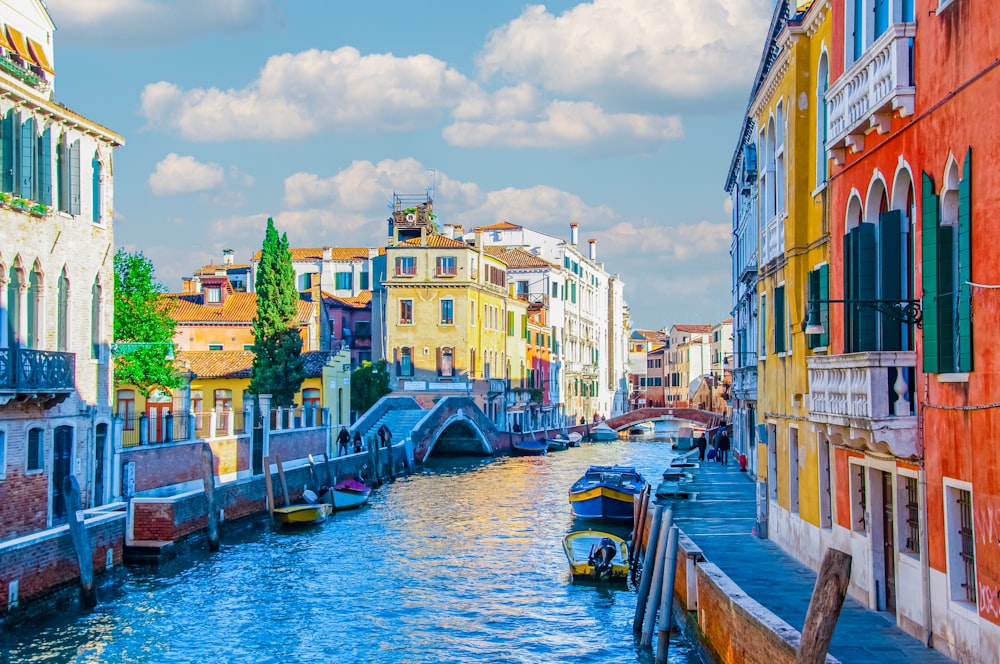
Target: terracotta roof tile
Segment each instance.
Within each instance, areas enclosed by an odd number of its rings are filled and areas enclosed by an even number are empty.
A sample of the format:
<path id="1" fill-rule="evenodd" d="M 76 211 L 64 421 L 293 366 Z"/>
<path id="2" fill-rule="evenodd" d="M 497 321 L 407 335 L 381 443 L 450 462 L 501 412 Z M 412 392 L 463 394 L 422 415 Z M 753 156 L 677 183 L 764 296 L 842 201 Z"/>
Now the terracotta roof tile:
<path id="1" fill-rule="evenodd" d="M 673 329 L 681 332 L 700 333 L 708 333 L 712 331 L 712 326 L 705 324 L 678 324 L 673 326 Z"/>
<path id="2" fill-rule="evenodd" d="M 369 290 L 364 290 L 354 297 L 340 297 L 324 291 L 322 293 L 323 302 L 327 304 L 336 303 L 355 308 L 367 308 L 372 299 L 372 292 Z"/>
<path id="3" fill-rule="evenodd" d="M 355 248 L 349 248 L 331 247 L 332 260 L 339 261 L 367 260 L 369 255 L 369 249 L 365 247 Z M 323 260 L 323 247 L 316 248 L 290 248 L 293 261 Z M 258 250 L 253 257 L 253 261 L 259 261 L 261 256 L 262 251 Z"/>
<path id="4" fill-rule="evenodd" d="M 235 292 L 228 296 L 222 306 L 209 306 L 204 304 L 204 293 L 182 294 L 166 294 L 170 316 L 179 323 L 251 323 L 257 312 L 257 293 Z M 298 304 L 300 324 L 309 324 L 314 310 L 309 302 L 300 300 Z"/>
<path id="5" fill-rule="evenodd" d="M 466 243 L 443 235 L 431 234 L 426 237 L 426 245 L 423 244 L 421 238 L 413 238 L 402 243 L 398 246 L 417 246 L 438 247 L 468 248 L 471 246 Z"/>
<path id="6" fill-rule="evenodd" d="M 500 256 L 509 267 L 514 268 L 535 268 L 558 267 L 554 264 L 528 251 L 517 247 L 504 248 Z"/>
<path id="7" fill-rule="evenodd" d="M 474 231 L 501 230 L 519 230 L 523 228 L 522 226 L 516 225 L 506 221 L 502 221 L 492 224 L 474 228 Z"/>
<path id="8" fill-rule="evenodd" d="M 185 368 L 190 368 L 197 378 L 250 378 L 255 355 L 253 351 L 178 351 L 175 361 Z M 307 351 L 302 354 L 306 377 L 322 377 L 322 367 L 327 363 L 332 353 L 328 351 Z"/>

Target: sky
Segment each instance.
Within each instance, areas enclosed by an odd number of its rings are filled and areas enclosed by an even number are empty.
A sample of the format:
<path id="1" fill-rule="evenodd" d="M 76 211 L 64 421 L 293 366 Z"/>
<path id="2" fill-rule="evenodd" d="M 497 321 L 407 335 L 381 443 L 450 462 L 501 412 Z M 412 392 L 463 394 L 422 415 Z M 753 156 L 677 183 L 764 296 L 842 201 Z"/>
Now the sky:
<path id="1" fill-rule="evenodd" d="M 594 237 L 598 261 L 623 279 L 634 329 L 654 329 L 677 323 L 715 323 L 729 316 L 731 213 L 724 185 L 762 48 L 773 0 L 564 0 L 534 5 L 497 0 L 357 1 L 331 0 L 46 0 L 54 24 L 55 100 L 125 137 L 114 156 L 115 244 L 150 257 L 160 280 L 173 292 L 201 265 L 221 262 L 223 249 L 233 248 L 237 262 L 246 262 L 261 245 L 268 216 L 293 246 L 385 246 L 392 194 L 432 194 L 439 223 L 474 227 L 504 220 L 568 240 L 570 222 L 579 222 L 581 250 Z"/>

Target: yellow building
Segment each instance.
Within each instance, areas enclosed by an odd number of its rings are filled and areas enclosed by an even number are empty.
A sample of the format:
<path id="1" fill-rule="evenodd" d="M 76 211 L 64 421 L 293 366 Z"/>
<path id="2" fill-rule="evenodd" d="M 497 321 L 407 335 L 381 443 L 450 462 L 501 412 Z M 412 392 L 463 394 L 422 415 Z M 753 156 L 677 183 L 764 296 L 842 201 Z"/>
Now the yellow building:
<path id="1" fill-rule="evenodd" d="M 122 432 L 122 444 L 127 447 L 140 444 L 231 436 L 247 432 L 249 426 L 244 417 L 251 399 L 249 387 L 254 356 L 253 351 L 180 351 L 174 360 L 175 366 L 185 379 L 185 384 L 176 390 L 154 389 L 145 397 L 134 385 L 122 384 L 116 389 L 116 412 Z M 298 426 L 333 425 L 350 423 L 350 353 L 345 349 L 336 354 L 326 351 L 311 351 L 302 353 L 306 377 L 296 397 L 292 417 Z M 287 414 L 284 418 L 285 427 L 289 421 Z M 327 410 L 329 421 L 322 413 Z"/>
<path id="2" fill-rule="evenodd" d="M 826 55 L 831 45 L 828 1 L 802 3 L 791 18 L 776 13 L 764 52 L 766 76 L 758 84 L 748 112 L 754 126 L 759 166 L 756 181 L 761 236 L 759 250 L 759 374 L 758 413 L 766 435 L 758 450 L 761 460 L 758 479 L 767 481 L 767 499 L 758 507 L 767 511 L 767 536 L 811 566 L 816 566 L 826 546 L 817 546 L 817 529 L 830 527 L 829 493 L 825 491 L 823 477 L 829 487 L 829 454 L 817 448 L 816 435 L 809 426 L 807 355 L 825 353 L 826 335 L 805 335 L 808 293 L 815 292 L 818 299 L 827 299 L 828 225 L 824 212 L 826 195 L 825 116 Z"/>
<path id="3" fill-rule="evenodd" d="M 519 382 L 528 374 L 526 339 L 528 333 L 527 302 L 510 296 L 507 284 L 507 266 L 499 256 L 485 252 L 481 241 L 474 246 L 421 228 L 419 237 L 394 242 L 386 249 L 383 285 L 385 292 L 383 318 L 385 353 L 389 362 L 390 386 L 395 392 L 407 392 L 426 405 L 442 394 L 468 392 L 475 396 L 483 409 L 494 421 L 500 423 L 506 420 L 504 397 L 506 378 Z"/>

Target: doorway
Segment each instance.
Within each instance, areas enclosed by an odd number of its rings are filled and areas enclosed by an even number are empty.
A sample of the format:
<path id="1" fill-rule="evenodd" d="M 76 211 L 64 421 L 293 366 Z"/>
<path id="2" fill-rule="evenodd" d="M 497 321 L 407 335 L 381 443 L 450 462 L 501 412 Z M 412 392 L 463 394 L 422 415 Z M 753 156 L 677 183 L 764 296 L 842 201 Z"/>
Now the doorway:
<path id="1" fill-rule="evenodd" d="M 105 468 L 105 455 L 107 440 L 107 435 L 108 425 L 105 423 L 96 424 L 95 435 L 95 454 L 93 492 L 91 503 L 94 508 L 104 504 Z"/>
<path id="2" fill-rule="evenodd" d="M 893 484 L 892 473 L 882 472 L 882 512 L 883 558 L 885 574 L 885 610 L 891 613 L 896 614 L 895 569 L 895 529 L 894 525 Z"/>
<path id="3" fill-rule="evenodd" d="M 162 442 L 168 440 L 166 429 L 166 416 L 170 414 L 172 406 L 172 399 L 169 393 L 159 389 L 155 389 L 150 394 L 147 401 L 148 433 L 148 442 L 153 443 Z"/>
<path id="4" fill-rule="evenodd" d="M 53 461 L 51 479 L 51 499 L 53 524 L 65 522 L 67 515 L 63 490 L 64 480 L 71 474 L 71 462 L 73 442 L 73 428 L 69 426 L 60 426 L 55 428 L 53 440 Z"/>

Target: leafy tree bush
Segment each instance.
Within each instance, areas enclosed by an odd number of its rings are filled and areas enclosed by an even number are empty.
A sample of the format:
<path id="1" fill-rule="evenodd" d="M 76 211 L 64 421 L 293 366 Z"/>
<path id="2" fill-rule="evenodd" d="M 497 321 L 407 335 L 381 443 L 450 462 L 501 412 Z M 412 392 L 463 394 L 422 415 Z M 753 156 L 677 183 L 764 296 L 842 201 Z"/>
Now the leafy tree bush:
<path id="1" fill-rule="evenodd" d="M 365 361 L 351 373 L 351 407 L 361 415 L 376 403 L 381 397 L 391 393 L 387 364 L 385 360 L 380 360 L 373 365 L 371 361 Z"/>

